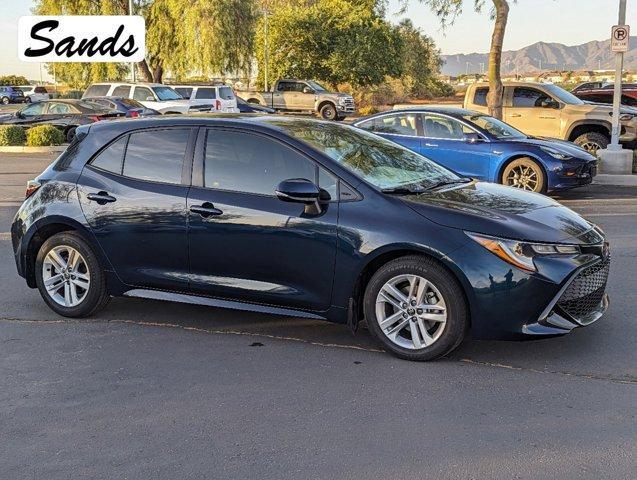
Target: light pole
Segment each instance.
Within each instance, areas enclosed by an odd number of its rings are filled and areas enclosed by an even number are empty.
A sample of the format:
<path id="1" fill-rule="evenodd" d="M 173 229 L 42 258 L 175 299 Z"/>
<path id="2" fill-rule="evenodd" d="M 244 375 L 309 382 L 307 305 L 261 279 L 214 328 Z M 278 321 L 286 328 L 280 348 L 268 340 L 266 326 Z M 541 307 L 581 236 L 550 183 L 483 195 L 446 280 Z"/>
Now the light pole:
<path id="1" fill-rule="evenodd" d="M 632 174 L 632 160 L 633 154 L 632 150 L 625 149 L 619 144 L 621 111 L 620 109 L 623 66 L 623 52 L 627 51 L 629 38 L 628 28 L 626 28 L 626 6 L 627 0 L 619 0 L 619 8 L 618 25 L 613 28 L 611 42 L 613 51 L 615 52 L 615 77 L 612 116 L 611 138 L 611 142 L 606 149 L 601 149 L 596 152 L 601 160 L 601 169 L 603 173 L 610 174 Z"/>
<path id="2" fill-rule="evenodd" d="M 263 9 L 264 21 L 264 81 L 265 91 L 269 92 L 268 70 L 269 66 L 269 58 L 268 35 L 268 15 L 269 13 L 266 7 Z"/>
<path id="3" fill-rule="evenodd" d="M 133 61 L 130 65 L 132 82 L 136 84 L 136 79 L 135 64 Z M 128 5 L 129 15 L 133 16 L 133 0 L 129 0 Z"/>

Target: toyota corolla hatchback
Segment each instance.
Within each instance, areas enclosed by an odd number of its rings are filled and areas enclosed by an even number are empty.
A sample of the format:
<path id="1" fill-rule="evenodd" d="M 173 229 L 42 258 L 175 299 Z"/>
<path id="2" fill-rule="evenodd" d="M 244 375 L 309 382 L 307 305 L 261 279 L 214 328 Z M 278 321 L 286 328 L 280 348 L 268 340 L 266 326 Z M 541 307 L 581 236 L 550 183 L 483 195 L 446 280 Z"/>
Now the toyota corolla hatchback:
<path id="1" fill-rule="evenodd" d="M 88 317 L 104 307 L 111 296 L 142 297 L 333 321 L 355 327 L 363 319 L 378 342 L 401 358 L 424 361 L 448 354 L 471 332 L 475 338 L 533 338 L 560 335 L 596 321 L 607 308 L 606 282 L 611 259 L 603 231 L 548 197 L 508 187 L 465 179 L 402 146 L 354 127 L 305 119 L 269 116 L 191 116 L 104 122 L 78 128 L 76 139 L 56 161 L 27 186 L 27 196 L 12 225 L 12 239 L 18 271 L 56 313 L 70 317 Z"/>

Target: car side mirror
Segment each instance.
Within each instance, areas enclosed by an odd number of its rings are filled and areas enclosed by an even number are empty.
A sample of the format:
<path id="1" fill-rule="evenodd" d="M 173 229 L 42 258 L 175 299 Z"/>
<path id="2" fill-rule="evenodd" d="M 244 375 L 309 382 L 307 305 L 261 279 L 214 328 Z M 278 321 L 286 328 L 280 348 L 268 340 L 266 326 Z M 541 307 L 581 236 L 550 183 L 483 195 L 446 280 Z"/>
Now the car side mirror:
<path id="1" fill-rule="evenodd" d="M 314 90 L 307 86 L 303 88 L 303 93 L 306 94 L 310 94 L 314 93 Z"/>
<path id="2" fill-rule="evenodd" d="M 559 109 L 560 105 L 559 102 L 556 101 L 552 99 L 546 99 L 541 101 L 541 107 L 544 108 L 548 108 Z"/>
<path id="3" fill-rule="evenodd" d="M 480 142 L 482 139 L 479 134 L 478 134 L 474 132 L 464 133 L 464 141 L 470 144 L 474 144 Z"/>
<path id="4" fill-rule="evenodd" d="M 302 178 L 286 179 L 279 183 L 275 191 L 276 196 L 281 200 L 287 202 L 300 203 L 305 204 L 305 212 L 309 214 L 318 214 L 322 212 L 319 204 L 320 194 L 320 189 L 315 183 L 307 179 Z"/>

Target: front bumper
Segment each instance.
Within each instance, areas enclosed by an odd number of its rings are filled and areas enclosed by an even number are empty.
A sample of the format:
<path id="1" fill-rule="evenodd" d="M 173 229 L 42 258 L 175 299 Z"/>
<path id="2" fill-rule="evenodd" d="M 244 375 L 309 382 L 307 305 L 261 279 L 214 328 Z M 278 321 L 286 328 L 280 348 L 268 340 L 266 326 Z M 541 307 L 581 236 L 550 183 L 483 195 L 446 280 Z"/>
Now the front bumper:
<path id="1" fill-rule="evenodd" d="M 590 184 L 598 173 L 598 168 L 597 161 L 586 163 L 572 167 L 563 168 L 557 175 L 555 183 L 549 187 L 553 190 L 567 189 Z"/>

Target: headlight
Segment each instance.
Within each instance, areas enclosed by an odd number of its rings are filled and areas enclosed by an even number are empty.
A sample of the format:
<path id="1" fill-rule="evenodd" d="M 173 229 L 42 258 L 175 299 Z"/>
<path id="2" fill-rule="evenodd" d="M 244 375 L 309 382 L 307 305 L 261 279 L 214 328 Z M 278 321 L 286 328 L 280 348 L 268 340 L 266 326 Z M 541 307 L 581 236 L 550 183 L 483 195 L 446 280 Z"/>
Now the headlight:
<path id="1" fill-rule="evenodd" d="M 556 149 L 550 147 L 546 147 L 542 146 L 539 148 L 553 157 L 560 160 L 564 160 L 572 158 L 571 156 Z"/>
<path id="2" fill-rule="evenodd" d="M 338 102 L 339 104 L 343 104 L 347 103 L 348 97 L 340 97 L 338 98 Z"/>
<path id="3" fill-rule="evenodd" d="M 529 271 L 535 271 L 537 270 L 533 261 L 535 257 L 551 255 L 570 255 L 577 254 L 581 251 L 577 245 L 550 244 L 532 243 L 506 239 L 497 238 L 469 232 L 464 232 L 472 239 L 503 260 L 519 268 Z"/>

